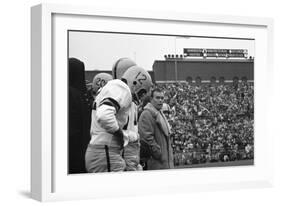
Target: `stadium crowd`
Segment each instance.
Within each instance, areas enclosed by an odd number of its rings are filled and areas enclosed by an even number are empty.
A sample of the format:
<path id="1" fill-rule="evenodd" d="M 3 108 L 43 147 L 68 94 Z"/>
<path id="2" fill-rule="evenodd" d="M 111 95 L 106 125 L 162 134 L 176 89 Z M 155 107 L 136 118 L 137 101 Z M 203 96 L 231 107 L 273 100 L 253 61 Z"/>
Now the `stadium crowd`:
<path id="1" fill-rule="evenodd" d="M 172 131 L 171 135 L 175 166 L 179 166 L 202 163 L 213 162 L 242 160 L 254 158 L 254 89 L 253 84 L 246 81 L 241 82 L 217 84 L 189 84 L 188 82 L 168 83 L 158 83 L 157 86 L 165 92 L 165 102 L 170 106 L 171 110 L 169 117 L 169 121 Z"/>

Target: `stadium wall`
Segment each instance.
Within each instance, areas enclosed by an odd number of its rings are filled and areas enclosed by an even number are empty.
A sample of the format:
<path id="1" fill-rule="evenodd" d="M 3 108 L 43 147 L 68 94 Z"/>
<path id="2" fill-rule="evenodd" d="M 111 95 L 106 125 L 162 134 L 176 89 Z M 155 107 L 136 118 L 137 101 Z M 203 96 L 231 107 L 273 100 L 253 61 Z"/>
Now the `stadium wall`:
<path id="1" fill-rule="evenodd" d="M 85 71 L 85 80 L 89 82 L 92 82 L 93 79 L 96 74 L 101 73 L 107 73 L 112 75 L 112 74 L 111 70 L 89 70 Z M 153 82 L 155 82 L 154 76 L 154 72 L 152 71 L 148 71 L 151 77 Z"/>
<path id="2" fill-rule="evenodd" d="M 240 60 L 218 60 L 208 59 L 210 60 L 202 59 L 195 59 L 185 60 L 179 59 L 181 60 L 156 60 L 153 65 L 153 69 L 155 76 L 155 81 L 176 81 L 174 80 L 185 81 L 189 76 L 194 80 L 199 77 L 203 80 L 209 80 L 214 76 L 217 80 L 221 77 L 224 77 L 225 80 L 233 80 L 234 77 L 238 77 L 239 80 L 246 77 L 247 80 L 254 81 L 254 62 L 252 59 Z M 176 77 L 176 69 L 177 71 L 177 80 Z"/>

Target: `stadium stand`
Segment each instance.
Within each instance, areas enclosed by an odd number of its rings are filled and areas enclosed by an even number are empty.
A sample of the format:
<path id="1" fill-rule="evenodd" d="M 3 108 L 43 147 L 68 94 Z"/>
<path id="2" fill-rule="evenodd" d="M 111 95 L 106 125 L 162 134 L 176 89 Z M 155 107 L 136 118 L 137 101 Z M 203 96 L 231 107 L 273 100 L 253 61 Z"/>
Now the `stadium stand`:
<path id="1" fill-rule="evenodd" d="M 166 102 L 170 105 L 172 112 L 170 115 L 169 121 L 172 127 L 172 137 L 175 165 L 179 166 L 213 162 L 221 162 L 250 159 L 254 159 L 254 89 L 253 84 L 246 81 L 241 81 L 227 84 L 191 84 L 187 82 L 167 83 L 158 83 L 157 86 L 165 92 L 166 97 Z"/>

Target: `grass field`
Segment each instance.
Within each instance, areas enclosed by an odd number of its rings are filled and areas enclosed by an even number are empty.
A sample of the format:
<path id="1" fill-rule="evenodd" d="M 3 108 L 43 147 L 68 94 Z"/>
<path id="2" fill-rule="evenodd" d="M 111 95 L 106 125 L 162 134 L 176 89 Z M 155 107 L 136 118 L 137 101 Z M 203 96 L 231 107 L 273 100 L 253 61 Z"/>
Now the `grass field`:
<path id="1" fill-rule="evenodd" d="M 237 161 L 223 162 L 208 163 L 198 164 L 188 165 L 178 166 L 174 167 L 177 169 L 178 167 L 178 169 L 183 168 L 195 168 L 212 167 L 221 167 L 238 166 L 245 166 L 254 165 L 254 160 L 241 160 Z"/>

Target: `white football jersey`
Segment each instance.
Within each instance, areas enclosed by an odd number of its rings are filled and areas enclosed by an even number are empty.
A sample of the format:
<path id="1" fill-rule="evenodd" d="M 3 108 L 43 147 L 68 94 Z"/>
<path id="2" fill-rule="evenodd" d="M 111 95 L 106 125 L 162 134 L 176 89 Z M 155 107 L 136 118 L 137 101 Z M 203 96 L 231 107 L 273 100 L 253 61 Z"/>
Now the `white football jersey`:
<path id="1" fill-rule="evenodd" d="M 125 134 L 128 136 L 129 140 L 133 142 L 139 139 L 138 131 L 138 127 L 137 123 L 138 119 L 138 109 L 137 105 L 133 102 L 132 102 L 129 110 L 129 114 L 127 122 L 123 128 Z"/>
<path id="2" fill-rule="evenodd" d="M 113 136 L 112 134 L 120 128 L 122 129 L 126 124 L 128 120 L 129 111 L 131 107 L 132 99 L 132 95 L 129 88 L 127 84 L 122 81 L 118 79 L 110 81 L 105 85 L 97 96 L 95 100 L 94 107 L 92 111 L 91 136 L 91 144 L 111 145 L 115 143 L 111 141 Z M 108 100 L 114 105 L 106 104 L 102 104 Z"/>

